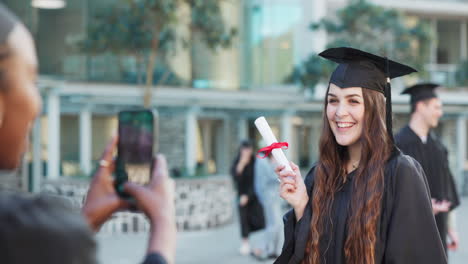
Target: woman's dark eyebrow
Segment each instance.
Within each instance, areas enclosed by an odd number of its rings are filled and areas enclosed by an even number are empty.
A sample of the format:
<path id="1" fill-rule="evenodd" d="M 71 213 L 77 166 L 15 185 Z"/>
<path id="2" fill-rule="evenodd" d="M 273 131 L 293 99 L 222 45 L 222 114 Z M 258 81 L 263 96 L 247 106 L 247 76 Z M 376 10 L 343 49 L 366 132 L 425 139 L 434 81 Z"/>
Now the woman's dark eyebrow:
<path id="1" fill-rule="evenodd" d="M 352 97 L 363 97 L 361 95 L 357 94 L 352 94 L 344 96 L 347 98 Z"/>
<path id="2" fill-rule="evenodd" d="M 357 94 L 352 94 L 344 96 L 347 98 L 354 97 L 362 97 L 361 95 Z M 334 97 L 338 97 L 336 95 L 332 93 L 328 93 L 328 96 Z"/>

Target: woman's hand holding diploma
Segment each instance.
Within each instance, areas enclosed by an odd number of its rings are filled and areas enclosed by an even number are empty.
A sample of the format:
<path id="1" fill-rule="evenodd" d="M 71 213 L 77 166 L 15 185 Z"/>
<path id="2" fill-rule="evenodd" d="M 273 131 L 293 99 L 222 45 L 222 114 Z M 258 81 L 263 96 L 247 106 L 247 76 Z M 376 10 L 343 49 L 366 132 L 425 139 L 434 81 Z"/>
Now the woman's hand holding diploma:
<path id="1" fill-rule="evenodd" d="M 297 221 L 302 217 L 306 205 L 309 199 L 304 181 L 303 180 L 298 166 L 293 163 L 288 161 L 282 150 L 282 146 L 289 146 L 286 142 L 279 143 L 273 133 L 268 123 L 264 117 L 260 117 L 255 120 L 255 124 L 257 128 L 269 147 L 263 149 L 270 149 L 271 152 L 278 165 L 275 171 L 280 181 L 280 196 L 288 202 L 294 209 Z"/>
<path id="2" fill-rule="evenodd" d="M 290 204 L 294 209 L 297 221 L 301 219 L 305 208 L 309 199 L 304 181 L 302 177 L 299 169 L 297 165 L 290 161 L 290 165 L 293 171 L 288 170 L 285 165 L 280 165 L 276 167 L 275 171 L 277 175 L 281 182 L 280 185 L 280 196 Z"/>

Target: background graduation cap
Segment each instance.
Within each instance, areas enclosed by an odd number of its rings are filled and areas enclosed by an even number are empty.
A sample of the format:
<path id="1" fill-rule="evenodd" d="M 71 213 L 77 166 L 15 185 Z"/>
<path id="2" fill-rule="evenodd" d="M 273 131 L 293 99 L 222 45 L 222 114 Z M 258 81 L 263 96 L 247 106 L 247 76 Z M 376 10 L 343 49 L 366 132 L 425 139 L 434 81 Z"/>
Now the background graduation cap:
<path id="1" fill-rule="evenodd" d="M 437 96 L 434 91 L 434 89 L 440 86 L 440 85 L 433 83 L 421 83 L 409 87 L 404 90 L 401 94 L 409 94 L 410 96 L 410 104 L 414 104 L 419 101 L 437 97 Z"/>
<path id="2" fill-rule="evenodd" d="M 390 80 L 391 79 L 406 75 L 417 71 L 409 66 L 390 60 L 384 57 L 379 56 L 356 49 L 347 47 L 341 47 L 339 48 L 331 48 L 324 51 L 318 55 L 324 58 L 333 61 L 339 64 L 331 76 L 330 82 L 341 88 L 358 87 L 374 90 L 383 93 L 386 98 L 386 120 L 387 132 L 392 142 L 394 142 L 393 136 L 392 125 L 391 89 Z"/>

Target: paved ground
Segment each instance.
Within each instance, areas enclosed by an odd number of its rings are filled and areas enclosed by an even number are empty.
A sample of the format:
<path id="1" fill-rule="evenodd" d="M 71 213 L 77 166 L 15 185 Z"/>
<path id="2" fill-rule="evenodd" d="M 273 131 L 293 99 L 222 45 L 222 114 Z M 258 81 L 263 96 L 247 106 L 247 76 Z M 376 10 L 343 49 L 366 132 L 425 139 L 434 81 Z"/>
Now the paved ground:
<path id="1" fill-rule="evenodd" d="M 227 264 L 251 264 L 259 262 L 248 256 L 245 257 L 238 254 L 238 249 L 240 242 L 240 234 L 237 221 L 222 228 L 206 231 L 182 232 L 178 234 L 177 241 L 177 253 L 176 264 L 216 264 L 220 263 Z M 99 247 L 99 255 L 102 264 L 132 264 L 139 263 L 143 257 L 147 238 L 145 235 L 98 235 Z M 468 196 L 462 200 L 462 205 L 457 214 L 457 219 L 461 244 L 461 248 L 456 252 L 449 255 L 450 264 L 468 264 Z M 253 243 L 258 240 L 261 234 L 256 232 L 253 237 Z M 272 261 L 266 261 L 262 263 L 272 263 Z"/>
<path id="2" fill-rule="evenodd" d="M 459 234 L 460 244 L 460 248 L 455 253 L 449 252 L 449 264 L 464 264 L 468 263 L 468 197 L 463 197 L 460 208 L 457 209 L 457 227 Z"/>
<path id="3" fill-rule="evenodd" d="M 182 232 L 178 234 L 177 243 L 176 264 L 196 264 L 200 263 L 207 264 L 221 263 L 226 264 L 236 264 L 240 263 L 247 264 L 259 262 L 249 256 L 241 256 L 238 252 L 238 248 L 240 244 L 240 234 L 237 222 L 224 227 L 206 231 L 200 231 Z M 98 235 L 99 247 L 99 254 L 102 264 L 134 264 L 141 260 L 144 253 L 147 237 L 146 235 Z M 257 233 L 253 235 L 253 242 L 258 241 L 261 234 Z"/>

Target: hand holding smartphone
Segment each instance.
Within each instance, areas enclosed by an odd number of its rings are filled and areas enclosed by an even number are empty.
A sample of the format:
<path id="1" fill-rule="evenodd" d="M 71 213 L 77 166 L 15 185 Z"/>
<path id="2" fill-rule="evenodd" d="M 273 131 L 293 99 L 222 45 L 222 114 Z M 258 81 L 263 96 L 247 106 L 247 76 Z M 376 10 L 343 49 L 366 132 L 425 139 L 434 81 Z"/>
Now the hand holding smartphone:
<path id="1" fill-rule="evenodd" d="M 120 197 L 127 199 L 132 198 L 124 190 L 124 186 L 125 182 L 130 182 L 142 185 L 147 185 L 151 180 L 151 174 L 153 161 L 155 134 L 154 127 L 155 118 L 152 110 L 145 109 L 140 110 L 119 111 L 118 118 L 118 142 L 115 175 L 115 188 Z"/>

